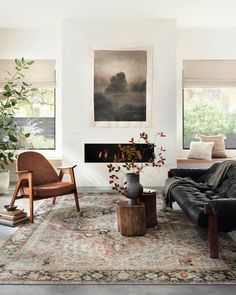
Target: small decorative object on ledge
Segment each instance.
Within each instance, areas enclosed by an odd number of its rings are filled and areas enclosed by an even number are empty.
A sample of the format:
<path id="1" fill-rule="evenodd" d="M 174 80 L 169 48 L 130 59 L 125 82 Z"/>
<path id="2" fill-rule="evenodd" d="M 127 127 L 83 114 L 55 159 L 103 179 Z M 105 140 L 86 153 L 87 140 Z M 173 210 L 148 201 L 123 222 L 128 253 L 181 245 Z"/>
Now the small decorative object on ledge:
<path id="1" fill-rule="evenodd" d="M 161 146 L 158 148 L 155 143 L 150 141 L 147 133 L 143 132 L 140 135 L 139 141 L 143 140 L 146 144 L 148 148 L 144 149 L 142 154 L 136 147 L 136 141 L 132 137 L 129 145 L 119 145 L 118 148 L 119 149 L 118 153 L 114 155 L 114 162 L 107 165 L 109 172 L 109 182 L 112 186 L 112 189 L 117 191 L 131 199 L 130 202 L 131 205 L 137 204 L 137 198 L 141 197 L 143 190 L 142 186 L 139 182 L 139 176 L 143 169 L 148 166 L 160 168 L 164 165 L 165 161 L 164 153 L 165 149 Z M 149 149 L 152 149 L 154 151 L 151 155 L 149 159 L 145 159 L 145 163 L 143 160 L 144 156 Z M 108 157 L 107 152 L 101 151 L 99 155 L 101 157 Z M 164 137 L 166 136 L 162 131 L 155 136 L 155 140 L 157 136 Z M 126 180 L 122 185 L 122 180 L 126 174 Z"/>

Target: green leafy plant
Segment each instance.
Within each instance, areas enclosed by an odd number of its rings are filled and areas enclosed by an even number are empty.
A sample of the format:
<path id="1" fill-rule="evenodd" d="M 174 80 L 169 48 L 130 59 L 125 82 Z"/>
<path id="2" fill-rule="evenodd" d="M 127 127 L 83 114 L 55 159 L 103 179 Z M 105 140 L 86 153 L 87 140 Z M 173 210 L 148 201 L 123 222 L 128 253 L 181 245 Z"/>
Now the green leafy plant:
<path id="1" fill-rule="evenodd" d="M 7 72 L 8 76 L 5 84 L 2 91 L 0 91 L 0 169 L 5 170 L 9 163 L 14 161 L 16 156 L 16 152 L 22 144 L 30 135 L 30 133 L 24 133 L 24 130 L 17 123 L 14 117 L 17 109 L 17 103 L 23 100 L 28 101 L 28 99 L 37 89 L 32 87 L 32 85 L 25 82 L 23 72 L 28 69 L 35 61 L 25 61 L 23 57 L 22 59 L 15 59 L 15 72 L 11 73 Z"/>
<path id="2" fill-rule="evenodd" d="M 184 114 L 184 142 L 185 146 L 189 146 L 191 141 L 195 140 L 198 133 L 209 135 L 215 135 L 220 133 L 225 134 L 235 133 L 236 130 L 235 125 L 236 116 L 236 112 L 229 112 L 225 107 L 223 101 L 215 99 L 213 103 L 209 98 L 202 99 L 204 98 L 198 99 L 200 98 L 196 97 L 190 100 L 185 103 Z"/>
<path id="3" fill-rule="evenodd" d="M 107 165 L 109 173 L 109 184 L 112 185 L 112 189 L 117 191 L 124 195 L 125 195 L 125 188 L 126 182 L 121 183 L 123 178 L 125 174 L 129 172 L 139 174 L 142 172 L 145 167 L 155 167 L 160 168 L 165 164 L 165 160 L 164 152 L 166 151 L 162 146 L 158 147 L 155 143 L 157 136 L 162 137 L 167 137 L 163 132 L 157 133 L 157 134 L 153 142 L 149 140 L 148 134 L 144 132 L 140 133 L 138 142 L 136 142 L 133 137 L 129 142 L 129 145 L 118 145 L 118 153 L 114 155 L 114 162 Z M 137 149 L 136 144 L 142 142 L 146 144 L 147 148 L 142 151 L 142 153 Z M 148 161 L 143 162 L 144 156 L 147 150 L 154 150 Z M 106 151 L 100 152 L 100 156 L 105 158 L 108 156 Z"/>

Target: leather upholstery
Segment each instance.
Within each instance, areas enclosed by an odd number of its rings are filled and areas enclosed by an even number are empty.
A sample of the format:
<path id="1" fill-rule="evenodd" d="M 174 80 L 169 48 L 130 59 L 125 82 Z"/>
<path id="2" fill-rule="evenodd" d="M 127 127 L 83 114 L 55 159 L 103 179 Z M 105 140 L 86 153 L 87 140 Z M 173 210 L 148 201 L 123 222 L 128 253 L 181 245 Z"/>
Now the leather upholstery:
<path id="1" fill-rule="evenodd" d="M 28 170 L 33 172 L 33 185 L 39 185 L 47 183 L 57 182 L 61 181 L 60 180 L 58 175 L 52 166 L 49 162 L 42 154 L 35 152 L 32 151 L 28 152 L 29 151 L 21 153 L 18 157 L 17 162 L 17 167 L 18 171 Z"/>
<path id="2" fill-rule="evenodd" d="M 33 186 L 34 197 L 37 198 L 37 197 L 44 198 L 52 196 L 59 196 L 63 195 L 72 194 L 74 191 L 74 184 L 70 182 L 53 182 L 55 183 L 51 183 L 37 186 Z M 23 194 L 27 195 L 29 194 L 28 187 L 23 187 Z"/>
<path id="3" fill-rule="evenodd" d="M 202 193 L 193 187 L 188 187 L 186 188 L 185 186 L 177 185 L 171 191 L 171 196 L 178 204 L 192 223 L 199 225 L 197 226 L 203 227 L 207 226 L 208 219 L 206 215 L 204 213 L 204 203 L 206 203 L 210 200 L 204 195 L 206 194 Z"/>
<path id="4" fill-rule="evenodd" d="M 10 205 L 13 206 L 15 201 L 19 198 L 25 197 L 29 199 L 29 204 L 30 222 L 33 223 L 34 219 L 34 207 L 33 205 L 34 201 L 38 200 L 52 197 L 53 198 L 52 202 L 54 205 L 56 201 L 56 197 L 69 194 L 73 194 L 74 196 L 77 213 L 80 211 L 78 194 L 76 184 L 74 169 L 76 165 L 72 167 L 63 167 L 59 168 L 60 171 L 58 175 L 49 162 L 44 156 L 37 152 L 29 152 L 24 152 L 19 155 L 17 161 L 17 172 L 18 178 L 15 189 L 13 193 L 12 199 Z M 66 173 L 69 177 L 71 182 L 63 182 L 62 179 Z M 21 194 L 19 197 L 19 191 Z"/>
<path id="5" fill-rule="evenodd" d="M 218 228 L 220 231 L 227 232 L 234 230 L 236 227 L 236 213 L 235 215 L 236 209 L 236 198 L 232 198 L 228 199 L 229 198 L 225 198 L 223 199 L 219 199 L 212 201 L 209 202 L 210 207 L 213 213 L 213 214 L 217 216 Z"/>
<path id="6" fill-rule="evenodd" d="M 171 199 L 177 202 L 191 222 L 203 228 L 208 225 L 208 219 L 204 212 L 204 204 L 208 202 L 215 216 L 217 216 L 218 226 L 219 230 L 224 231 L 230 231 L 236 228 L 236 168 L 230 168 L 222 182 L 215 191 L 205 190 L 203 192 L 191 185 L 186 186 L 182 185 L 177 185 L 171 189 Z M 189 177 L 198 182 L 205 182 L 216 170 L 219 163 L 215 163 L 208 169 L 172 169 L 168 172 L 170 176 Z"/>

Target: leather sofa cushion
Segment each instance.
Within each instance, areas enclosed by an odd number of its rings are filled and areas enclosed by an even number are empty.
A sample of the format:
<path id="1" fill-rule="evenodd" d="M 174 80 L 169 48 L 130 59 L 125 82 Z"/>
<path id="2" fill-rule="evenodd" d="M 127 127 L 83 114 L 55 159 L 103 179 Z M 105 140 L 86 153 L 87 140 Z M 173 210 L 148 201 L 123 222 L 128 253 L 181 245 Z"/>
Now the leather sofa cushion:
<path id="1" fill-rule="evenodd" d="M 202 192 L 198 189 L 193 186 L 189 185 L 178 185 L 174 186 L 171 190 L 171 199 L 177 202 L 188 218 L 195 224 L 201 227 L 204 227 L 208 225 L 207 215 L 204 214 L 204 204 L 215 200 L 222 199 L 236 199 L 236 168 L 230 168 L 225 176 L 223 180 L 215 191 L 206 191 Z M 213 173 L 214 174 L 219 164 L 220 163 L 214 163 L 210 168 L 205 170 L 195 169 L 171 169 L 170 176 L 189 177 L 193 179 L 197 182 L 207 182 Z M 231 217 L 227 218 L 218 217 L 218 226 L 220 230 L 225 231 L 235 227 L 233 222 L 228 222 L 227 220 L 233 221 Z M 226 203 L 228 210 L 225 209 L 226 207 L 225 203 L 223 212 L 226 216 L 229 212 L 232 214 L 231 210 L 230 205 Z M 219 210 L 221 203 L 217 204 L 217 210 Z"/>
<path id="2" fill-rule="evenodd" d="M 205 203 L 209 202 L 209 198 L 206 196 L 213 195 L 209 193 L 211 192 L 206 193 L 202 193 L 197 189 L 193 187 L 188 187 L 179 185 L 174 187 L 173 187 L 171 191 L 171 195 L 172 199 L 176 201 L 189 219 L 190 219 L 190 221 L 197 225 L 201 227 L 204 227 L 208 225 L 208 219 L 206 215 L 204 213 L 204 203 Z"/>

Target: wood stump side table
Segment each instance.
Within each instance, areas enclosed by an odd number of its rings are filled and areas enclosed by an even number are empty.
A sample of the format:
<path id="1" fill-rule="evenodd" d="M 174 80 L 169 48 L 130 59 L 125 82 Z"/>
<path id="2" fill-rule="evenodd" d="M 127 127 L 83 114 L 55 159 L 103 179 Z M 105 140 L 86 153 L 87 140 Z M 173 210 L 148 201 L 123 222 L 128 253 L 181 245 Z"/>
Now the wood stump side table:
<path id="1" fill-rule="evenodd" d="M 145 209 L 145 205 L 144 203 L 140 203 L 136 205 L 130 205 L 129 206 L 128 201 L 119 201 L 118 200 L 116 209 L 117 211 L 117 220 L 118 230 L 123 236 L 127 236 L 131 237 L 136 236 L 140 236 L 145 235 L 146 231 L 146 222 Z"/>
<path id="2" fill-rule="evenodd" d="M 139 198 L 139 202 L 143 202 L 145 204 L 146 222 L 146 227 L 149 228 L 155 227 L 157 225 L 157 221 L 156 202 L 156 192 L 146 192 L 141 195 L 143 196 Z"/>

